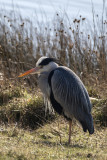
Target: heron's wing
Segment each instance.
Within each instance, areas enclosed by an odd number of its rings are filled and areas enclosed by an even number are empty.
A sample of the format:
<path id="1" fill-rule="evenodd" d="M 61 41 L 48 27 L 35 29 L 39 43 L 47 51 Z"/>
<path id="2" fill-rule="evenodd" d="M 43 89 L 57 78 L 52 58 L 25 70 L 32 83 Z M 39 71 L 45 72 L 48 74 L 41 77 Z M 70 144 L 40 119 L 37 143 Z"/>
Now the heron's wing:
<path id="1" fill-rule="evenodd" d="M 83 84 L 79 78 L 74 72 L 69 69 L 65 67 L 59 67 L 59 68 L 55 70 L 51 80 L 51 85 L 53 94 L 55 99 L 62 107 L 65 112 L 70 114 L 74 115 L 76 118 L 82 116 L 84 112 L 86 113 L 90 113 L 91 109 L 91 106 L 88 94 Z"/>

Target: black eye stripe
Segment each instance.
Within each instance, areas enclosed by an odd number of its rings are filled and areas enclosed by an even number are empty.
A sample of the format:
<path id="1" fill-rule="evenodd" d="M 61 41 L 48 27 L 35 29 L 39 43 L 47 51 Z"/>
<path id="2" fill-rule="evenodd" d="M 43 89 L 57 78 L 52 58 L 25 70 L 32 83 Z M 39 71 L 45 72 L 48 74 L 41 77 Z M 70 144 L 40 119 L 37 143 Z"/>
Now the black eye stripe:
<path id="1" fill-rule="evenodd" d="M 55 62 L 55 59 L 53 58 L 47 58 L 43 60 L 39 65 L 44 65 L 42 66 L 47 65 L 51 62 Z"/>

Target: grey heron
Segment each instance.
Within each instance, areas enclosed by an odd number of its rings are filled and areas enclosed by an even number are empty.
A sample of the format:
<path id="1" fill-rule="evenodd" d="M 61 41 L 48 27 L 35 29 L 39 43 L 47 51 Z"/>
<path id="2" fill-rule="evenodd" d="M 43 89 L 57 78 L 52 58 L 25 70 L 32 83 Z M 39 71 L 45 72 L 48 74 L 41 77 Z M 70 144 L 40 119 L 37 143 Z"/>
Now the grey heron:
<path id="1" fill-rule="evenodd" d="M 84 132 L 86 132 L 88 129 L 89 134 L 93 134 L 94 132 L 93 119 L 91 113 L 91 104 L 88 93 L 83 83 L 77 75 L 70 69 L 64 66 L 61 66 L 58 64 L 56 59 L 47 57 L 41 57 L 38 61 L 37 60 L 36 67 L 18 76 L 21 77 L 22 77 L 31 73 L 36 74 L 34 73 L 38 73 L 39 76 L 38 77 L 39 86 L 44 95 L 49 99 L 52 105 L 52 106 L 57 113 L 64 116 L 69 122 L 69 136 L 68 143 L 70 143 L 71 136 L 71 132 L 72 120 L 74 118 L 79 121 L 82 126 Z"/>

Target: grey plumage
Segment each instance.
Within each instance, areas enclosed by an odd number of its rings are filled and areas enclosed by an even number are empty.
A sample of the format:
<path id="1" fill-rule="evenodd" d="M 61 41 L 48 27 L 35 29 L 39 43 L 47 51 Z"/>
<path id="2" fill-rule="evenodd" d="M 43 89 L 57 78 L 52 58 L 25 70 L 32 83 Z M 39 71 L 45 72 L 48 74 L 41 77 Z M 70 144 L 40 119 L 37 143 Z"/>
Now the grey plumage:
<path id="1" fill-rule="evenodd" d="M 85 132 L 88 130 L 90 134 L 93 134 L 94 132 L 93 119 L 91 113 L 91 104 L 88 93 L 84 85 L 80 79 L 72 70 L 68 68 L 63 66 L 59 66 L 56 60 L 52 58 L 44 57 L 42 57 L 37 61 L 36 66 L 36 67 L 30 70 L 19 76 L 20 77 L 24 76 L 30 73 L 39 73 L 38 82 L 39 82 L 39 86 L 44 95 L 45 99 L 45 103 L 47 99 L 47 101 L 50 101 L 52 107 L 60 114 L 64 115 L 69 121 L 69 141 L 68 141 L 70 144 L 71 131 L 72 119 L 73 117 L 78 120 L 81 124 Z M 48 104 L 47 102 L 46 105 Z"/>
<path id="2" fill-rule="evenodd" d="M 41 73 L 38 77 L 38 83 L 39 87 L 41 90 L 43 94 L 44 98 L 45 110 L 45 115 L 47 111 L 48 109 L 50 114 L 52 111 L 53 113 L 53 109 L 52 106 L 50 102 L 50 90 L 48 82 L 48 78 L 49 74 L 48 72 L 45 72 Z"/>
<path id="3" fill-rule="evenodd" d="M 88 93 L 81 80 L 80 79 L 73 71 L 66 67 L 62 66 L 59 67 L 55 68 L 54 71 L 53 75 L 51 79 L 52 90 L 55 100 L 60 104 L 63 109 L 63 112 L 66 117 L 70 119 L 71 119 L 74 117 L 80 122 L 82 126 L 84 131 L 88 130 L 91 135 L 94 131 L 93 124 L 93 120 L 91 114 L 91 105 Z M 45 98 L 50 99 L 50 88 L 48 82 L 48 78 L 51 71 L 49 72 L 44 72 L 41 74 L 40 75 L 38 80 L 40 89 L 41 89 L 45 96 Z"/>
<path id="4" fill-rule="evenodd" d="M 74 117 L 81 123 L 84 131 L 88 130 L 91 135 L 94 132 L 93 127 L 93 122 L 91 114 L 91 105 L 87 91 L 84 86 L 82 82 L 78 76 L 72 71 L 66 67 L 58 67 L 54 72 L 54 73 L 51 80 L 52 82 L 52 89 L 54 96 L 54 97 L 58 103 L 62 106 L 64 114 L 69 118 L 71 119 Z"/>

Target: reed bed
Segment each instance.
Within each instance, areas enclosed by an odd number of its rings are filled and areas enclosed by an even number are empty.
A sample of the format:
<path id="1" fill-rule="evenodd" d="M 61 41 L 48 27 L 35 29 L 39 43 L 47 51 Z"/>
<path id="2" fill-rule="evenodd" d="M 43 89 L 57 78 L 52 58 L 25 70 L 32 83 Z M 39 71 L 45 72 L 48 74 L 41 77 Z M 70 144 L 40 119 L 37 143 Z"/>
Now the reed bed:
<path id="1" fill-rule="evenodd" d="M 78 74 L 83 81 L 87 84 L 88 83 L 86 79 L 89 78 L 92 82 L 96 83 L 101 80 L 107 80 L 107 25 L 107 21 L 106 12 L 102 11 L 102 16 L 96 15 L 93 11 L 93 20 L 92 24 L 84 17 L 80 15 L 78 18 L 73 19 L 69 17 L 66 13 L 56 13 L 52 21 L 50 22 L 44 20 L 40 22 L 36 14 L 33 22 L 28 19 L 23 19 L 21 15 L 16 13 L 13 11 L 8 13 L 8 12 L 1 11 L 0 14 L 0 62 L 1 76 L 5 76 L 5 78 L 14 78 L 20 73 L 35 66 L 36 60 L 42 55 L 46 56 L 55 57 L 63 64 L 69 67 Z M 29 84 L 31 84 L 31 79 L 34 80 L 35 78 L 34 76 L 29 80 Z"/>

